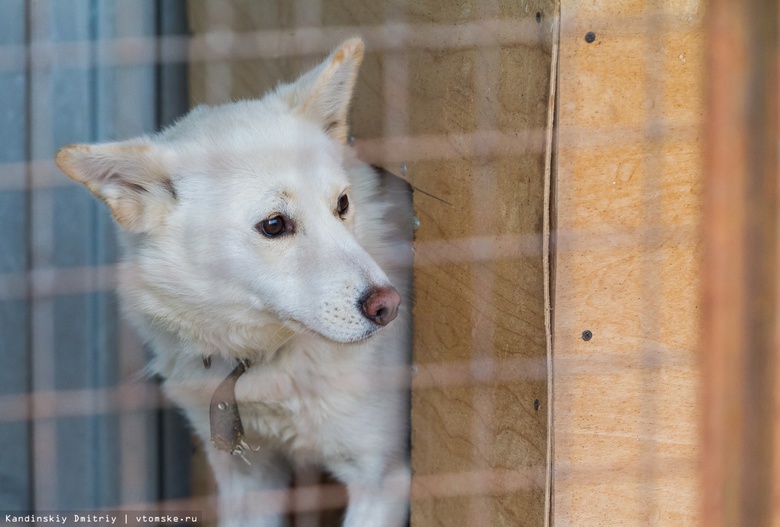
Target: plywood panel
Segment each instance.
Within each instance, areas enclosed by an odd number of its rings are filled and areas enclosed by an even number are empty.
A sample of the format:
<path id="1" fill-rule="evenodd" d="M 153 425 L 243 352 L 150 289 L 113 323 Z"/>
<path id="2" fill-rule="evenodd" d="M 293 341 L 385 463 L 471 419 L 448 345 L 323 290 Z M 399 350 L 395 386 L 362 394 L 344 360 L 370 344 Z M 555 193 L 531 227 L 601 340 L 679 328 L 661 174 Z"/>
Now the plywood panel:
<path id="1" fill-rule="evenodd" d="M 518 32 L 528 32 L 526 45 L 472 47 L 422 50 L 410 55 L 410 132 L 415 135 L 427 134 L 449 136 L 499 131 L 515 138 L 506 152 L 499 150 L 492 141 L 475 139 L 485 154 L 456 156 L 452 159 L 428 159 L 409 163 L 409 177 L 416 186 L 446 201 L 445 203 L 418 192 L 415 206 L 420 220 L 415 267 L 415 359 L 421 373 L 413 387 L 413 463 L 416 488 L 430 491 L 430 497 L 416 499 L 412 506 L 413 525 L 544 525 L 547 418 L 542 239 L 544 178 L 543 135 L 548 106 L 552 2 L 523 5 L 500 2 L 489 7 L 461 2 L 460 9 L 446 9 L 438 4 L 415 9 L 411 16 L 420 21 L 443 20 L 460 23 L 492 15 L 515 21 Z M 444 372 L 459 365 L 467 366 L 463 386 L 440 386 L 435 372 Z M 434 483 L 448 479 L 467 482 L 455 491 L 447 491 Z M 523 366 L 513 371 L 509 365 L 519 363 Z M 508 372 L 506 382 L 495 379 Z"/>
<path id="2" fill-rule="evenodd" d="M 437 0 L 376 2 L 365 0 L 324 0 L 320 2 L 265 2 L 261 11 L 256 1 L 190 2 L 191 21 L 197 37 L 192 51 L 201 61 L 190 70 L 192 103 L 215 102 L 258 95 L 282 78 L 289 79 L 322 56 L 342 38 L 358 33 L 368 42 L 352 113 L 352 128 L 361 157 L 405 176 L 415 187 L 415 210 L 421 224 L 416 234 L 414 360 L 418 373 L 413 382 L 412 437 L 412 525 L 541 526 L 545 520 L 548 415 L 543 256 L 545 129 L 548 117 L 554 1 L 550 0 L 441 2 Z M 232 36 L 222 29 L 251 32 Z"/>
<path id="3" fill-rule="evenodd" d="M 557 187 L 557 246 L 554 315 L 554 525 L 680 526 L 697 524 L 699 505 L 697 465 L 699 368 L 695 354 L 699 340 L 699 276 L 701 271 L 700 208 L 702 169 L 700 127 L 703 108 L 703 7 L 697 0 L 669 4 L 615 0 L 597 3 L 563 0 L 560 46 Z M 596 34 L 591 44 L 584 37 L 589 31 Z M 586 329 L 592 333 L 590 341 L 582 338 Z"/>

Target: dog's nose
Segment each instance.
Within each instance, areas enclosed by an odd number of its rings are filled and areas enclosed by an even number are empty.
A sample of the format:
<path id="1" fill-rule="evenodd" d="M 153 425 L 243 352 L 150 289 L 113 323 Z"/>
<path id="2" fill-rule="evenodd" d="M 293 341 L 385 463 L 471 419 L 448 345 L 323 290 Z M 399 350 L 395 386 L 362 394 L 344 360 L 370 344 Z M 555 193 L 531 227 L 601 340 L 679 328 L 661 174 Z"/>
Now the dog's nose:
<path id="1" fill-rule="evenodd" d="M 394 287 L 390 286 L 383 286 L 381 287 L 373 287 L 361 298 L 360 303 L 362 311 L 365 317 L 377 324 L 383 327 L 396 318 L 401 299 L 400 295 Z"/>

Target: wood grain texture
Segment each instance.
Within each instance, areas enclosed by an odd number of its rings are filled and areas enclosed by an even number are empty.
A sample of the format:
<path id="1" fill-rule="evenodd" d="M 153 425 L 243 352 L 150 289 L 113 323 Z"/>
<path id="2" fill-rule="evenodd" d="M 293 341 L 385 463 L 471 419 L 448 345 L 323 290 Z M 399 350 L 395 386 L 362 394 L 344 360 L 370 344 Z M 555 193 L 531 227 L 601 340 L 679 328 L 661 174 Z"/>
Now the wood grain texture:
<path id="1" fill-rule="evenodd" d="M 424 49 L 408 51 L 408 134 L 450 137 L 496 130 L 515 139 L 509 151 L 490 151 L 489 140 L 484 154 L 409 162 L 409 178 L 416 187 L 441 199 L 417 192 L 414 197 L 420 225 L 416 240 L 415 281 L 415 362 L 421 371 L 413 385 L 412 434 L 413 493 L 412 525 L 543 526 L 544 511 L 547 426 L 547 395 L 542 242 L 544 179 L 544 132 L 547 118 L 553 2 L 495 3 L 460 2 L 455 5 L 420 1 L 407 13 L 410 22 L 461 23 L 491 16 L 516 21 L 518 31 L 532 32 L 526 45 L 467 46 L 455 49 Z M 469 373 L 460 385 L 441 385 L 432 373 L 457 364 L 468 364 Z M 520 359 L 525 366 L 513 377 L 501 382 L 495 376 Z M 471 482 L 452 492 L 434 484 L 449 478 Z"/>
<path id="2" fill-rule="evenodd" d="M 556 266 L 554 313 L 554 491 L 553 524 L 557 527 L 603 525 L 642 526 L 684 526 L 698 523 L 700 493 L 697 470 L 699 365 L 696 356 L 700 335 L 700 313 L 702 152 L 700 130 L 703 107 L 703 6 L 696 0 L 674 3 L 615 0 L 598 3 L 562 0 L 559 68 Z M 596 40 L 588 44 L 584 35 L 594 31 Z M 582 331 L 591 330 L 593 339 L 584 341 Z"/>

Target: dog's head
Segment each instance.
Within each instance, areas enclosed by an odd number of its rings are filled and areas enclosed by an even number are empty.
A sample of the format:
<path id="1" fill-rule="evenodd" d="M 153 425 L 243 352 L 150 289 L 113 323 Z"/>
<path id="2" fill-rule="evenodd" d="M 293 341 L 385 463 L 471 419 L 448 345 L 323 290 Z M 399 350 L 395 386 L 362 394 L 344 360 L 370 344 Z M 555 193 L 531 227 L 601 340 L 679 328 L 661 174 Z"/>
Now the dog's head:
<path id="1" fill-rule="evenodd" d="M 262 99 L 196 109 L 163 133 L 119 143 L 67 146 L 58 153 L 56 163 L 69 177 L 81 183 L 106 204 L 128 237 L 128 268 L 122 291 L 135 310 L 185 336 L 206 339 L 216 330 L 235 340 L 235 349 L 249 345 L 259 329 L 280 323 L 299 332 L 312 331 L 339 342 L 353 342 L 367 337 L 394 319 L 401 299 L 382 270 L 360 244 L 356 233 L 366 221 L 369 188 L 354 175 L 366 169 L 354 160 L 347 143 L 347 112 L 364 48 L 360 38 L 343 43 L 324 62 L 291 84 L 282 85 Z"/>

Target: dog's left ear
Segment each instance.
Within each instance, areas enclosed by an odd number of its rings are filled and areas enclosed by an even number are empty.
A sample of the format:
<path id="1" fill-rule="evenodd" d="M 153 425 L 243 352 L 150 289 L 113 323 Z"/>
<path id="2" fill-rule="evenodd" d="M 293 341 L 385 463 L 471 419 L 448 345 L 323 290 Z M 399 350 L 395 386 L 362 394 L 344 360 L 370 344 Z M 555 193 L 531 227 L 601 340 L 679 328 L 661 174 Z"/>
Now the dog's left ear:
<path id="1" fill-rule="evenodd" d="M 343 43 L 321 64 L 302 76 L 292 84 L 280 86 L 278 92 L 288 103 L 293 111 L 320 124 L 325 132 L 341 143 L 346 143 L 348 136 L 347 116 L 358 70 L 363 58 L 364 44 L 361 38 L 353 38 Z"/>
<path id="2" fill-rule="evenodd" d="M 132 232 L 150 232 L 156 225 L 160 224 L 176 203 L 176 192 L 167 172 L 162 153 L 150 144 L 140 141 L 129 141 L 122 143 L 109 143 L 90 145 L 72 145 L 64 147 L 57 153 L 56 164 L 70 178 L 85 185 L 95 196 L 107 204 L 117 222 L 125 229 Z"/>

